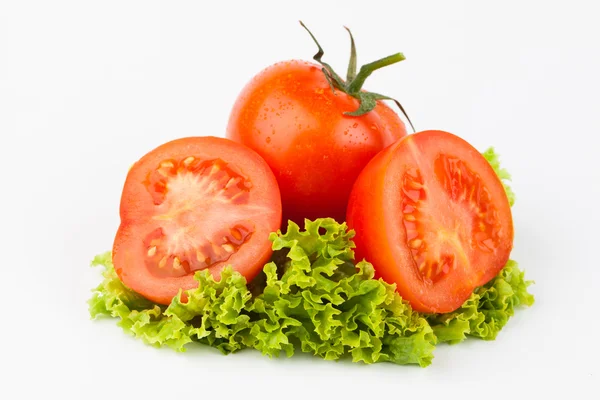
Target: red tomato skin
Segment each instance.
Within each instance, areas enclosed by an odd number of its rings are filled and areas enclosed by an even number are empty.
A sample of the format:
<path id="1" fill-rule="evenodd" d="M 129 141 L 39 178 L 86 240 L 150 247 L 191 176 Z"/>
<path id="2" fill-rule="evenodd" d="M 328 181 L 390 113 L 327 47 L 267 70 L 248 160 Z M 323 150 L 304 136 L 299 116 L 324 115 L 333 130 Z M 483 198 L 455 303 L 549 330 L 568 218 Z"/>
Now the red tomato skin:
<path id="1" fill-rule="evenodd" d="M 404 138 L 391 145 L 371 160 L 361 173 L 354 186 L 349 199 L 347 214 L 347 221 L 349 228 L 355 230 L 355 257 L 357 261 L 366 260 L 374 265 L 376 277 L 397 285 L 397 290 L 403 298 L 409 301 L 414 309 L 421 312 L 445 313 L 453 311 L 463 304 L 475 288 L 486 283 L 494 277 L 508 261 L 514 237 L 511 210 L 503 188 L 493 169 L 479 153 L 462 139 L 443 131 L 424 131 Z M 484 177 L 498 207 L 504 233 L 496 257 L 487 258 L 469 250 L 470 265 L 475 269 L 467 271 L 459 268 L 448 277 L 435 284 L 425 282 L 417 272 L 415 262 L 406 244 L 406 231 L 400 227 L 403 215 L 399 208 L 398 195 L 402 189 L 398 179 L 399 171 L 407 165 L 414 165 L 414 155 L 401 156 L 400 149 L 407 149 L 425 162 L 429 161 L 423 154 L 438 148 L 451 152 L 454 146 L 465 146 L 469 148 L 462 154 L 468 154 L 469 160 L 479 173 Z"/>
<path id="2" fill-rule="evenodd" d="M 332 217 L 339 221 L 344 221 L 349 194 L 354 182 L 365 165 L 381 150 L 407 134 L 405 126 L 396 113 L 380 101 L 374 110 L 360 117 L 352 117 L 343 114 L 358 109 L 357 100 L 339 91 L 333 92 L 319 66 L 308 62 L 293 60 L 274 64 L 256 75 L 241 92 L 232 110 L 227 129 L 227 137 L 257 151 L 267 162 L 275 174 L 282 196 L 284 222 L 290 219 L 301 224 L 305 218 Z"/>

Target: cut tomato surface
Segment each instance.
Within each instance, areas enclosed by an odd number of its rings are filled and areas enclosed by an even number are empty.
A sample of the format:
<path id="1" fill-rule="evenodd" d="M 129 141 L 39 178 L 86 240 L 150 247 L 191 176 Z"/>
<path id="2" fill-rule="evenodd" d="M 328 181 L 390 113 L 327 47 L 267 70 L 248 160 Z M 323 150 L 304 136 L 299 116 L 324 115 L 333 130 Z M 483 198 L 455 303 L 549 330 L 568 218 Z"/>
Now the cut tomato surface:
<path id="1" fill-rule="evenodd" d="M 353 188 L 348 205 L 347 223 L 356 233 L 355 240 L 357 258 L 372 262 L 378 276 L 390 283 L 396 283 L 398 291 L 418 312 L 451 312 L 461 306 L 475 288 L 488 282 L 499 272 L 508 260 L 513 244 L 513 227 L 510 206 L 502 184 L 490 165 L 476 149 L 459 137 L 443 131 L 426 131 L 405 137 L 378 154 L 361 173 Z"/>
<path id="2" fill-rule="evenodd" d="M 186 290 L 198 286 L 192 275 L 197 271 L 208 269 L 217 279 L 224 266 L 231 265 L 249 280 L 259 272 L 272 253 L 269 234 L 279 228 L 281 221 L 281 202 L 279 190 L 274 176 L 266 163 L 258 154 L 242 145 L 222 138 L 210 137 L 190 137 L 169 142 L 149 152 L 130 169 L 124 186 L 120 209 L 121 223 L 114 242 L 113 259 L 115 270 L 124 284 L 152 301 L 168 305 L 180 289 Z"/>

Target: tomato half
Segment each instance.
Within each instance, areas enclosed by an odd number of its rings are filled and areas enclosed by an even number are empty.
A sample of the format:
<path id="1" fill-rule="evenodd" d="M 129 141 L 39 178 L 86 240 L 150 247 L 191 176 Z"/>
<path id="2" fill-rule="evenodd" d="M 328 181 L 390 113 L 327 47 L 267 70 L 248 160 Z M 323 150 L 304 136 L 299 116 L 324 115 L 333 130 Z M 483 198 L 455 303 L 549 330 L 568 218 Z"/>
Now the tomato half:
<path id="1" fill-rule="evenodd" d="M 217 278 L 224 267 L 230 265 L 250 280 L 259 272 L 272 253 L 269 234 L 279 228 L 281 221 L 281 201 L 276 181 L 266 162 L 253 151 L 237 143 L 222 138 L 208 137 L 190 137 L 169 142 L 153 150 L 140 159 L 129 171 L 122 194 L 120 209 L 121 223 L 113 245 L 113 261 L 116 272 L 124 284 L 154 302 L 168 305 L 180 289 L 186 290 L 198 286 L 192 275 L 197 271 L 207 269 Z"/>
<path id="2" fill-rule="evenodd" d="M 365 259 L 373 264 L 377 274 L 386 281 L 397 285 L 397 290 L 417 311 L 441 313 L 453 311 L 462 305 L 475 288 L 491 280 L 508 261 L 513 241 L 513 227 L 510 206 L 502 184 L 490 165 L 476 149 L 455 135 L 440 131 L 424 131 L 404 138 L 377 155 L 361 173 L 350 196 L 347 218 L 348 226 L 356 231 L 355 243 L 357 259 Z"/>
<path id="3" fill-rule="evenodd" d="M 380 151 L 406 134 L 405 126 L 396 113 L 379 100 L 373 110 L 359 117 L 347 116 L 344 112 L 354 112 L 359 106 L 359 101 L 343 92 L 332 90 L 320 66 L 305 61 L 288 61 L 272 65 L 255 76 L 239 95 L 231 113 L 226 136 L 253 149 L 265 159 L 275 174 L 281 191 L 285 222 L 288 218 L 302 224 L 305 218 L 333 217 L 339 221 L 344 221 L 348 198 L 354 182 L 365 165 Z"/>

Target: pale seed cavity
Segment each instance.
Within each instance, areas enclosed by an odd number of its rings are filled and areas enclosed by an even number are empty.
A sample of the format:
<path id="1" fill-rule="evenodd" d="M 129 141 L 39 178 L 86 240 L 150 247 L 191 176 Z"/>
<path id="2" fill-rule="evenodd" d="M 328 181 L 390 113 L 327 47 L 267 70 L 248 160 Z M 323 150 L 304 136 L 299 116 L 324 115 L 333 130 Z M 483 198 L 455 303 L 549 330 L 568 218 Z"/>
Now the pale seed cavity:
<path id="1" fill-rule="evenodd" d="M 402 178 L 401 199 L 401 207 L 403 214 L 402 221 L 406 234 L 406 243 L 411 252 L 416 267 L 423 278 L 429 281 L 436 281 L 442 271 L 440 263 L 430 261 L 427 256 L 430 250 L 423 239 L 423 226 L 418 217 L 419 209 L 427 198 L 427 189 L 419 169 L 413 168 L 407 170 Z"/>
<path id="2" fill-rule="evenodd" d="M 169 193 L 193 192 L 195 197 L 188 202 L 167 202 L 170 208 L 166 213 L 157 215 L 154 219 L 160 226 L 143 241 L 148 258 L 145 264 L 155 273 L 161 276 L 181 276 L 209 268 L 215 264 L 225 262 L 248 241 L 254 231 L 254 226 L 245 224 L 235 225 L 213 233 L 214 237 L 204 237 L 201 227 L 197 226 L 193 232 L 187 231 L 179 224 L 188 224 L 193 219 L 194 207 L 190 205 L 195 201 L 213 200 L 221 204 L 229 204 L 233 207 L 244 204 L 249 200 L 252 183 L 238 168 L 220 159 L 205 160 L 192 155 L 179 159 L 170 159 L 159 162 L 144 183 L 156 206 L 163 204 L 169 199 Z M 172 233 L 167 238 L 162 232 L 163 228 Z M 180 237 L 171 232 L 185 231 Z M 183 213 L 190 214 L 188 218 L 180 219 Z"/>
<path id="3" fill-rule="evenodd" d="M 496 209 L 490 202 L 490 194 L 478 174 L 471 170 L 465 162 L 457 158 L 442 154 L 434 161 L 434 166 L 438 179 L 452 200 L 456 202 L 463 203 L 473 212 L 474 216 L 471 222 L 471 229 L 476 233 L 472 245 L 476 246 L 481 250 L 487 252 L 494 252 L 497 247 L 499 239 L 499 230 L 496 228 L 498 224 L 498 213 Z"/>
<path id="4" fill-rule="evenodd" d="M 220 159 L 202 160 L 195 156 L 188 156 L 180 160 L 164 160 L 158 163 L 157 167 L 144 183 L 153 200 L 155 205 L 162 204 L 172 188 L 176 187 L 180 179 L 184 179 L 184 182 L 195 182 L 202 195 L 213 198 L 219 198 L 224 202 L 230 202 L 234 204 L 243 204 L 249 200 L 249 191 L 253 186 L 246 176 L 233 165 L 227 163 Z M 187 179 L 192 175 L 192 179 Z"/>

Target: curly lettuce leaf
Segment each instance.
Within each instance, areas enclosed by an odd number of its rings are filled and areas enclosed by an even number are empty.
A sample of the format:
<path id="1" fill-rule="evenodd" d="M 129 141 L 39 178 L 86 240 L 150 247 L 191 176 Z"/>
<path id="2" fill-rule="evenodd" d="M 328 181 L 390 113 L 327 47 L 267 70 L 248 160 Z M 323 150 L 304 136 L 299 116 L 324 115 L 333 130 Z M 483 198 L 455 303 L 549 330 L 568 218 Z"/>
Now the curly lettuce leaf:
<path id="1" fill-rule="evenodd" d="M 267 283 L 262 295 L 255 300 L 251 310 L 265 316 L 259 323 L 263 328 L 256 347 L 265 354 L 276 355 L 280 347 L 290 355 L 293 351 L 293 342 L 299 344 L 301 350 L 326 359 L 338 359 L 348 355 L 356 362 L 370 363 L 388 361 L 400 364 L 418 364 L 425 367 L 431 363 L 435 341 L 433 333 L 426 320 L 415 312 L 410 307 L 397 293 L 394 286 L 373 278 L 374 272 L 372 265 L 366 262 L 353 264 L 353 232 L 348 232 L 345 224 L 339 224 L 332 219 L 321 219 L 314 221 L 306 221 L 306 230 L 301 232 L 297 225 L 291 222 L 285 235 L 271 234 L 274 250 L 288 249 L 287 261 L 283 266 L 283 275 L 278 279 L 276 264 L 271 263 L 266 266 Z"/>
<path id="2" fill-rule="evenodd" d="M 110 251 L 95 257 L 91 266 L 104 266 L 103 274 L 104 280 L 93 292 L 92 298 L 88 301 L 90 316 L 94 319 L 104 316 L 119 318 L 118 325 L 122 327 L 124 331 L 142 340 L 146 343 L 158 347 L 165 345 L 180 351 L 183 350 L 185 344 L 191 341 L 188 327 L 181 320 L 165 318 L 164 313 L 164 307 L 155 304 L 123 285 L 114 271 Z"/>
<path id="3" fill-rule="evenodd" d="M 532 282 L 524 279 L 524 272 L 519 269 L 516 261 L 510 260 L 497 276 L 485 285 L 476 289 L 468 300 L 458 309 L 453 312 L 445 314 L 431 314 L 426 317 L 431 325 L 436 336 L 440 342 L 447 342 L 453 344 L 463 341 L 467 335 L 487 340 L 494 340 L 499 332 L 507 323 L 509 318 L 514 315 L 515 309 L 520 306 L 532 306 L 535 298 L 526 289 Z"/>
<path id="4" fill-rule="evenodd" d="M 509 172 L 505 169 L 500 167 L 500 158 L 493 147 L 489 147 L 486 151 L 482 153 L 484 157 L 490 164 L 499 178 L 504 188 L 511 207 L 515 204 L 516 197 L 512 189 L 507 182 L 511 180 L 511 176 Z"/>
<path id="5" fill-rule="evenodd" d="M 260 295 L 253 296 L 241 275 L 230 268 L 225 269 L 219 281 L 215 281 L 207 271 L 197 272 L 198 288 L 186 292 L 185 301 L 182 295 L 177 296 L 167 308 L 152 304 L 124 286 L 116 276 L 108 253 L 96 258 L 94 262 L 105 266 L 104 281 L 95 291 L 90 302 L 91 316 L 105 315 L 119 318 L 121 328 L 148 343 L 155 346 L 166 345 L 183 352 L 187 343 L 197 341 L 217 348 L 226 354 L 246 348 L 254 348 L 269 356 L 292 355 L 298 349 L 331 361 L 349 356 L 355 362 L 371 363 L 387 361 L 399 364 L 416 364 L 427 367 L 431 362 L 436 340 L 432 330 L 424 317 L 413 311 L 397 293 L 394 286 L 373 278 L 374 272 L 372 265 L 366 262 L 353 265 L 352 236 L 345 224 L 338 224 L 332 218 L 306 222 L 306 230 L 301 231 L 296 224 L 290 223 L 286 234 L 271 234 L 275 251 L 288 252 L 281 266 L 271 262 L 264 267 L 265 282 Z"/>

